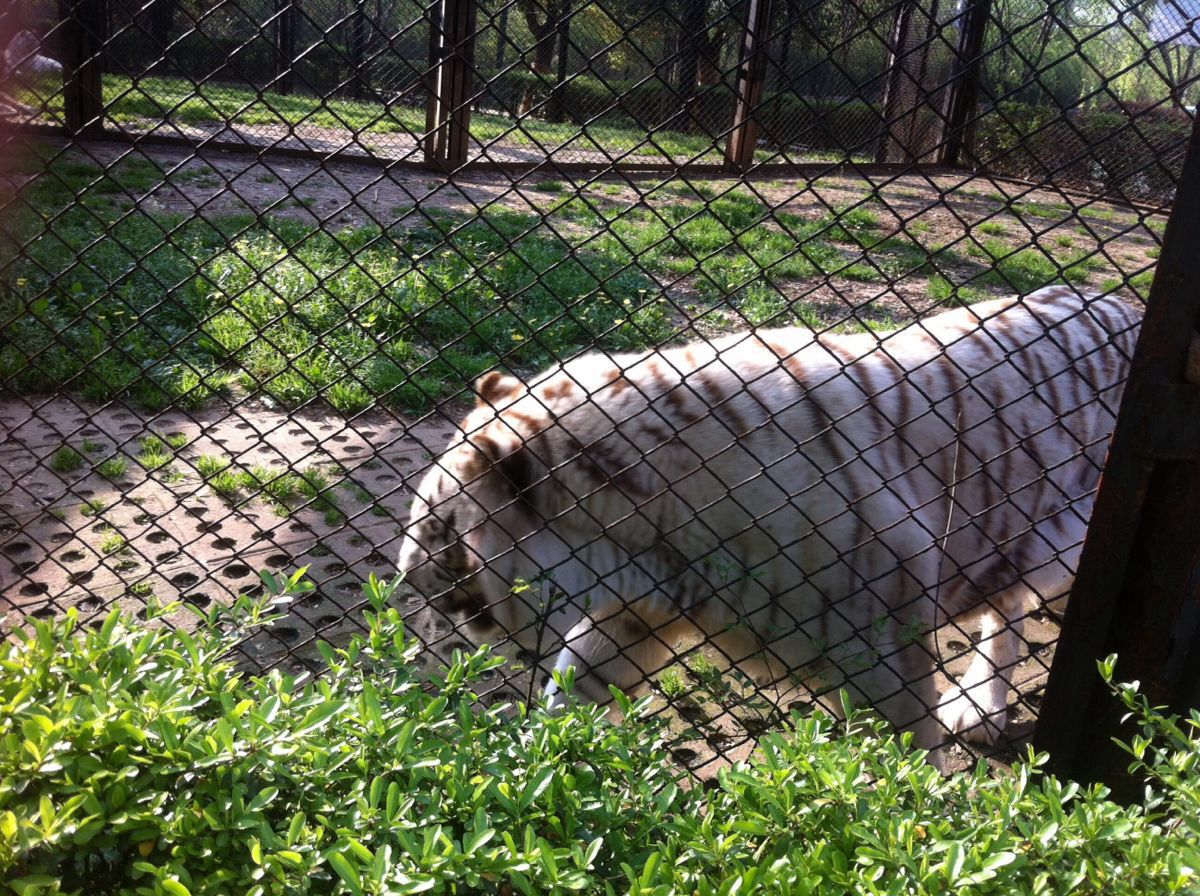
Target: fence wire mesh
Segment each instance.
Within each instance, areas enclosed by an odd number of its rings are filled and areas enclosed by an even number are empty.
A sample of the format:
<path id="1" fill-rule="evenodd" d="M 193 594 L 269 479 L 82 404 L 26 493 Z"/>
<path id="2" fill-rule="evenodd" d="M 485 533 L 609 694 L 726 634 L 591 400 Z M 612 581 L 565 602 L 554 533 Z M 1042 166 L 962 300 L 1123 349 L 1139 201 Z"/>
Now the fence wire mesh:
<path id="1" fill-rule="evenodd" d="M 1194 45 L 1190 23 L 1149 3 L 1127 12 L 1105 4 L 700 2 L 431 3 L 78 0 L 64 7 L 35 3 L 5 12 L 3 251 L 0 266 L 1 586 L 10 621 L 77 610 L 87 619 L 174 598 L 204 608 L 262 588 L 256 570 L 308 568 L 317 588 L 243 649 L 256 666 L 315 661 L 317 640 L 341 640 L 360 628 L 362 579 L 404 566 L 414 568 L 403 605 L 433 664 L 473 638 L 500 639 L 514 660 L 490 682 L 486 700 L 534 699 L 556 661 L 575 663 L 583 695 L 604 697 L 603 683 L 647 684 L 674 726 L 677 759 L 700 772 L 741 754 L 792 707 L 829 702 L 846 685 L 928 743 L 958 729 L 999 755 L 1030 733 L 1057 635 L 1057 615 L 1082 538 L 1140 306 L 1150 282 L 1192 115 Z M 1013 310 L 981 303 L 1058 286 Z M 1038 592 L 1030 617 L 1008 599 L 1022 588 Z M 993 610 L 974 622 L 946 618 L 975 606 Z M 777 337 L 729 336 L 790 326 Z"/>

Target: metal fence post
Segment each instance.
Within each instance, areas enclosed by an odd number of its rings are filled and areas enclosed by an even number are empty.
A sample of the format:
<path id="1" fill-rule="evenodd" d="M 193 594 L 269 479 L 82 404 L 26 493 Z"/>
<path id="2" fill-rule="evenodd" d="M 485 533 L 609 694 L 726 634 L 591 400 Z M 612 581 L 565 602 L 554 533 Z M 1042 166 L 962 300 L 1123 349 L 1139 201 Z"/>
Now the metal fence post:
<path id="1" fill-rule="evenodd" d="M 991 9 L 991 0 L 967 0 L 959 25 L 960 31 L 954 59 L 940 162 L 952 166 L 961 165 L 964 149 L 969 165 L 974 163 L 974 140 L 977 108 L 981 85 L 983 45 Z"/>
<path id="2" fill-rule="evenodd" d="M 104 109 L 102 71 L 102 36 L 104 32 L 106 13 L 102 0 L 60 0 L 59 11 L 61 22 L 61 49 L 63 72 L 64 117 L 68 131 L 82 136 L 95 135 L 102 131 Z"/>
<path id="3" fill-rule="evenodd" d="M 1138 680 L 1151 703 L 1179 713 L 1200 705 L 1200 526 L 1196 526 L 1196 508 L 1200 506 L 1200 387 L 1181 383 L 1190 340 L 1200 325 L 1200 292 L 1195 287 L 1196 258 L 1200 252 L 1200 126 L 1193 126 L 1173 213 L 1169 220 L 1128 383 L 1035 732 L 1035 746 L 1049 753 L 1053 772 L 1083 781 L 1103 780 L 1125 799 L 1140 797 L 1141 784 L 1126 776 L 1129 757 L 1111 742 L 1120 733 L 1127 739 L 1133 730 L 1120 731 L 1124 707 L 1106 690 L 1097 673 L 1096 660 L 1118 653 L 1117 677 L 1123 681 Z"/>
<path id="4" fill-rule="evenodd" d="M 424 157 L 427 166 L 444 171 L 452 171 L 466 164 L 470 130 L 470 97 L 476 14 L 476 0 L 441 0 L 430 10 L 429 89 L 427 104 L 427 133 L 424 140 Z"/>
<path id="5" fill-rule="evenodd" d="M 757 117 L 765 86 L 769 26 L 771 19 L 771 0 L 749 0 L 736 80 L 736 96 L 732 126 L 726 146 L 725 167 L 730 170 L 745 170 L 752 166 L 761 124 Z"/>

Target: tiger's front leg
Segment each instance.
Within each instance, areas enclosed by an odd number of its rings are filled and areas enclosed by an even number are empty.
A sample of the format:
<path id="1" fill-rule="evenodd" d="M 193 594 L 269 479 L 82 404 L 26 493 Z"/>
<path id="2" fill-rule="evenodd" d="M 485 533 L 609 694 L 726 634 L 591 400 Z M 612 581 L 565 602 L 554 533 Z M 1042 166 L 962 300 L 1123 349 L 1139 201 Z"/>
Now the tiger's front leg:
<path id="1" fill-rule="evenodd" d="M 628 692 L 668 665 L 673 655 L 672 642 L 678 624 L 652 628 L 631 610 L 626 609 L 604 618 L 586 617 L 569 630 L 554 665 L 554 671 L 562 672 L 573 666 L 576 672 L 574 693 L 580 698 L 603 706 L 612 702 L 609 684 Z M 566 699 L 552 677 L 544 692 L 552 709 L 564 705 Z"/>

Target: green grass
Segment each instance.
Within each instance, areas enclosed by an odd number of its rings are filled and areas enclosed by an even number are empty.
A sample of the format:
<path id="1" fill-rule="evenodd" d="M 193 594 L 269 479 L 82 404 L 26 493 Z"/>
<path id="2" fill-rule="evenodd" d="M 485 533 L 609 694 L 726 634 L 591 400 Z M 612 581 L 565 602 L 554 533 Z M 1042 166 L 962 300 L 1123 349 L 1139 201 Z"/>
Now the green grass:
<path id="1" fill-rule="evenodd" d="M 425 110 L 396 104 L 387 106 L 348 99 L 328 99 L 240 89 L 228 83 L 196 84 L 188 80 L 163 77 L 142 78 L 137 81 L 117 75 L 104 76 L 104 93 L 110 118 L 116 122 L 143 124 L 148 120 L 169 120 L 192 125 L 226 121 L 251 126 L 311 127 L 355 130 L 361 138 L 391 135 L 391 141 L 408 136 L 413 145 L 426 128 Z M 668 158 L 717 160 L 723 151 L 706 136 L 658 130 L 649 141 L 645 130 L 627 124 L 594 122 L 583 127 L 526 119 L 514 130 L 514 121 L 508 117 L 477 113 L 472 116 L 472 137 L 484 144 L 499 140 L 516 144 L 561 147 L 565 150 L 617 152 L 635 150 L 638 155 L 664 160 Z M 756 156 L 765 160 L 769 154 L 759 151 Z"/>
<path id="2" fill-rule="evenodd" d="M 104 512 L 107 508 L 107 503 L 98 499 L 87 499 L 79 507 L 80 514 L 85 517 L 94 517 Z"/>
<path id="3" fill-rule="evenodd" d="M 120 480 L 125 474 L 128 468 L 128 460 L 123 456 L 117 454 L 106 459 L 97 465 L 95 469 L 102 476 L 112 481 Z"/>
<path id="4" fill-rule="evenodd" d="M 1006 235 L 1008 230 L 1003 223 L 996 221 L 986 221 L 978 224 L 975 229 L 984 234 L 999 236 Z"/>
<path id="5" fill-rule="evenodd" d="M 1012 213 L 1019 218 L 1053 219 L 1064 220 L 1070 218 L 1072 214 L 1072 207 L 1065 203 L 1046 203 L 1035 201 L 1022 201 L 1012 203 Z M 1095 216 L 1089 208 L 1089 217 Z"/>
<path id="6" fill-rule="evenodd" d="M 261 497 L 281 516 L 286 517 L 302 505 L 322 513 L 327 522 L 340 522 L 344 517 L 333 496 L 334 485 L 326 471 L 318 467 L 310 467 L 299 471 L 283 470 L 263 465 L 246 468 L 234 467 L 227 457 L 203 456 L 195 461 L 196 468 L 216 494 L 231 505 L 236 503 Z"/>
<path id="7" fill-rule="evenodd" d="M 160 470 L 170 464 L 174 457 L 169 445 L 159 436 L 153 434 L 140 439 L 138 443 L 139 450 L 135 457 L 136 462 L 149 472 Z"/>
<path id="8" fill-rule="evenodd" d="M 101 552 L 105 555 L 121 554 L 128 550 L 128 541 L 123 535 L 114 532 L 105 537 L 100 546 Z"/>
<path id="9" fill-rule="evenodd" d="M 205 219 L 128 210 L 125 193 L 150 190 L 164 179 L 160 167 L 134 158 L 105 172 L 93 163 L 61 158 L 24 190 L 31 212 L 15 217 L 12 233 L 27 246 L 17 255 L 0 245 L 0 323 L 0 382 L 18 394 L 54 388 L 93 401 L 124 399 L 148 408 L 201 406 L 218 394 L 262 395 L 289 409 L 317 401 L 348 415 L 380 404 L 417 412 L 460 391 L 478 375 L 500 364 L 525 373 L 593 345 L 613 352 L 662 343 L 682 324 L 661 286 L 684 292 L 711 326 L 839 324 L 838 310 L 789 299 L 817 280 L 881 284 L 915 278 L 922 284 L 946 262 L 956 261 L 955 285 L 931 284 L 949 296 L 965 283 L 1001 292 L 1029 290 L 1063 278 L 1083 283 L 1101 266 L 1082 252 L 1055 259 L 1033 246 L 1014 252 L 985 221 L 977 229 L 996 238 L 972 249 L 975 261 L 921 242 L 915 233 L 893 233 L 876 201 L 825 211 L 774 211 L 748 189 L 672 182 L 635 205 L 567 192 L 544 216 L 491 207 L 473 216 L 426 208 L 387 230 L 361 225 L 328 232 L 292 219 L 230 215 Z M 146 470 L 162 469 L 188 440 L 155 436 L 135 458 Z M 218 493 L 234 497 L 243 485 L 236 472 L 214 470 L 204 477 Z M 314 101 L 291 97 L 279 114 Z"/>
<path id="10" fill-rule="evenodd" d="M 296 222 L 227 217 L 207 221 L 133 212 L 113 225 L 110 239 L 96 239 L 116 211 L 111 198 L 88 188 L 96 173 L 72 162 L 63 178 L 40 178 L 28 188 L 31 205 L 54 218 L 26 214 L 17 224 L 20 239 L 32 241 L 23 255 L 0 267 L 11 288 L 0 293 L 0 377 L 12 391 L 56 387 L 95 401 L 126 397 L 146 407 L 195 406 L 230 388 L 267 395 L 289 407 L 317 399 L 350 413 L 378 401 L 412 410 L 427 407 L 501 361 L 516 367 L 536 367 L 597 341 L 611 349 L 629 349 L 664 339 L 670 328 L 651 279 L 628 264 L 629 253 L 607 254 L 595 247 L 576 249 L 544 226 L 541 217 L 498 210 L 470 217 L 441 214 L 410 229 L 356 228 L 325 234 Z M 149 452 L 151 464 L 161 462 L 167 451 Z"/>
<path id="11" fill-rule="evenodd" d="M 228 468 L 231 462 L 229 458 L 215 455 L 201 455 L 192 462 L 197 474 L 207 481 L 212 480 Z"/>
<path id="12" fill-rule="evenodd" d="M 229 503 L 235 503 L 241 495 L 242 486 L 242 480 L 237 471 L 227 470 L 215 473 L 207 479 L 208 485 L 214 492 Z"/>
<path id="13" fill-rule="evenodd" d="M 75 472 L 82 468 L 86 462 L 84 457 L 72 447 L 64 445 L 55 451 L 50 460 L 50 468 L 59 474 L 67 474 Z"/>
<path id="14" fill-rule="evenodd" d="M 659 688 L 668 699 L 675 699 L 687 693 L 690 689 L 684 676 L 678 668 L 673 667 L 665 670 L 661 673 L 658 679 Z"/>
<path id="15" fill-rule="evenodd" d="M 84 439 L 81 444 L 81 449 L 84 453 L 93 454 L 100 452 L 104 449 L 104 445 L 89 439 Z"/>

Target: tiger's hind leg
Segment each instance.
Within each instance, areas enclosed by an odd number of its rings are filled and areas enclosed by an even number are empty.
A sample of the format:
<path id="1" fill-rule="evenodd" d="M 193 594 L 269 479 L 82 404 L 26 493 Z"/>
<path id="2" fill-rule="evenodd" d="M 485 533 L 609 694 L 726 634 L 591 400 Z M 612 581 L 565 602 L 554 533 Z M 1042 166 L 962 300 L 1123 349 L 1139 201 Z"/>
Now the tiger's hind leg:
<path id="1" fill-rule="evenodd" d="M 1003 732 L 1007 721 L 1007 703 L 1024 631 L 1024 609 L 1006 619 L 1006 614 L 990 608 L 982 613 L 980 639 L 975 648 L 975 655 L 960 683 L 952 686 L 940 700 L 937 710 L 937 718 L 952 733 L 960 735 L 969 741 L 987 745 L 994 744 Z"/>

